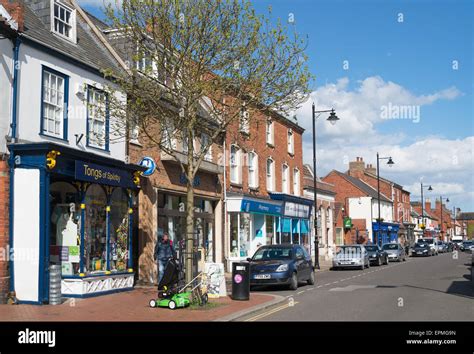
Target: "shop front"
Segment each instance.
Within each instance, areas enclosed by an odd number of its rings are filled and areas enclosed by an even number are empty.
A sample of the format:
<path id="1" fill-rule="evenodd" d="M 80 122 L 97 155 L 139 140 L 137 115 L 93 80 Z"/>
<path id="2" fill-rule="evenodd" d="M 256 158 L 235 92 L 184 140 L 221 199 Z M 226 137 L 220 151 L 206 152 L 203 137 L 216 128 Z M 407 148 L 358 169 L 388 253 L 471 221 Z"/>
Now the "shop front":
<path id="1" fill-rule="evenodd" d="M 309 204 L 301 204 L 294 201 L 284 200 L 278 196 L 273 199 L 266 199 L 227 193 L 227 223 L 228 227 L 227 248 L 228 269 L 230 269 L 230 264 L 235 261 L 240 261 L 252 256 L 259 247 L 266 245 L 287 243 L 304 245 L 308 250 L 310 245 L 310 233 L 309 224 L 310 208 Z M 298 198 L 305 202 L 304 198 Z"/>
<path id="2" fill-rule="evenodd" d="M 382 222 L 381 221 L 379 229 L 379 222 L 372 222 L 372 228 L 374 237 L 373 242 L 382 245 L 386 243 L 397 243 L 398 241 L 399 224 L 394 223 Z"/>
<path id="3" fill-rule="evenodd" d="M 139 175 L 143 167 L 51 143 L 35 143 L 31 144 L 13 144 L 9 146 L 11 154 L 12 206 L 12 220 L 11 241 L 14 257 L 11 263 L 12 277 L 12 289 L 20 301 L 42 304 L 49 301 L 49 269 L 51 265 L 60 266 L 62 275 L 61 292 L 64 297 L 88 297 L 132 289 L 134 282 L 133 259 L 133 207 L 139 182 Z"/>

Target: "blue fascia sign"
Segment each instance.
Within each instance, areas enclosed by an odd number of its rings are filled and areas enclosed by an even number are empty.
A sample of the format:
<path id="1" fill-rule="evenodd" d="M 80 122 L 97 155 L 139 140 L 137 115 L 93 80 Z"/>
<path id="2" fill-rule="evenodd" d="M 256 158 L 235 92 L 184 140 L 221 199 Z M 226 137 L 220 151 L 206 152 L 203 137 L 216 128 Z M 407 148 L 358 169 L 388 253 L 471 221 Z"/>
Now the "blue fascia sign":
<path id="1" fill-rule="evenodd" d="M 282 213 L 282 206 L 280 205 L 276 205 L 263 202 L 259 202 L 251 200 L 246 199 L 242 199 L 241 207 L 241 211 L 244 212 L 250 213 L 251 212 L 257 213 L 277 215 L 281 215 Z"/>
<path id="2" fill-rule="evenodd" d="M 381 231 L 396 232 L 398 232 L 399 228 L 399 225 L 395 224 L 391 224 L 382 222 L 381 221 L 380 226 Z M 373 231 L 379 231 L 379 226 L 378 222 L 374 222 L 372 223 Z"/>
<path id="3" fill-rule="evenodd" d="M 156 168 L 156 163 L 153 158 L 149 157 L 143 157 L 141 161 L 140 160 L 139 165 L 144 167 L 147 168 L 142 174 L 143 176 L 147 177 L 151 175 L 155 172 Z"/>
<path id="4" fill-rule="evenodd" d="M 95 164 L 76 160 L 75 163 L 75 176 L 76 180 L 80 180 L 94 183 L 122 187 L 127 187 L 134 186 L 132 178 L 132 173 L 115 168 L 107 167 Z"/>

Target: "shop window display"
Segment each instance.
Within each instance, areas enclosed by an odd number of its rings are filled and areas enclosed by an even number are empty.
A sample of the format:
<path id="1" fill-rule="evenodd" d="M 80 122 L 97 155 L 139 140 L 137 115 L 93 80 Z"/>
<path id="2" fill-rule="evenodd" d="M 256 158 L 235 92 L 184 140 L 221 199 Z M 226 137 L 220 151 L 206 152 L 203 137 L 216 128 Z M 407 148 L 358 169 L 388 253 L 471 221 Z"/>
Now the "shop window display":
<path id="1" fill-rule="evenodd" d="M 295 219 L 293 219 L 292 222 L 292 243 L 295 244 L 300 244 L 299 225 L 299 220 Z"/>
<path id="2" fill-rule="evenodd" d="M 98 185 L 91 185 L 87 190 L 85 200 L 86 209 L 84 242 L 85 244 L 85 267 L 86 271 L 92 273 L 106 270 L 106 262 L 107 258 L 106 251 L 107 234 L 106 211 L 107 201 L 106 194 L 103 188 Z"/>
<path id="3" fill-rule="evenodd" d="M 76 189 L 72 184 L 65 182 L 55 182 L 50 185 L 50 209 L 51 213 L 50 222 L 50 260 L 51 264 L 62 265 L 62 275 L 79 275 L 80 251 L 79 247 L 80 241 L 80 234 L 81 220 L 80 205 L 78 202 L 79 197 Z"/>
<path id="4" fill-rule="evenodd" d="M 230 250 L 231 248 L 230 256 L 235 258 L 239 257 L 238 238 L 238 213 L 230 213 L 230 244 Z"/>
<path id="5" fill-rule="evenodd" d="M 111 195 L 110 204 L 110 223 L 111 227 L 110 232 L 110 270 L 123 271 L 127 270 L 127 264 L 129 256 L 128 250 L 129 246 L 129 214 L 128 195 L 121 189 L 115 189 Z"/>
<path id="6" fill-rule="evenodd" d="M 251 215 L 247 213 L 241 213 L 240 216 L 240 225 L 239 229 L 240 229 L 239 235 L 240 251 L 240 257 L 247 257 L 249 251 L 250 245 L 251 223 Z"/>
<path id="7" fill-rule="evenodd" d="M 266 244 L 269 245 L 273 244 L 274 240 L 273 241 L 274 231 L 274 217 L 272 216 L 267 215 L 266 218 Z"/>

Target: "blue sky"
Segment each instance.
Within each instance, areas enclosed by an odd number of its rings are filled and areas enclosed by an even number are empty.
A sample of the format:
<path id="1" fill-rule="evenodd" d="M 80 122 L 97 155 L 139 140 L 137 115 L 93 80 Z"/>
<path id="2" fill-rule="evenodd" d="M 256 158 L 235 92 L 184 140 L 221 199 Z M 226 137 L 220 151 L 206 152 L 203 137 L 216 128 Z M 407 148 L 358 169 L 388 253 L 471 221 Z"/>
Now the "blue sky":
<path id="1" fill-rule="evenodd" d="M 285 21 L 293 14 L 297 31 L 308 36 L 309 67 L 316 77 L 311 97 L 321 109 L 334 107 L 342 120 L 336 127 L 329 126 L 322 116 L 318 121 L 318 175 L 323 176 L 332 169 L 347 170 L 348 162 L 360 156 L 369 163 L 375 164 L 375 153 L 394 156 L 395 164 L 391 170 L 382 165 L 381 174 L 405 186 L 412 194 L 412 200 L 418 200 L 420 179 L 434 186 L 432 199 L 440 195 L 451 198 L 450 208 L 454 205 L 466 211 L 474 209 L 474 110 L 473 83 L 474 2 L 466 0 L 260 0 L 252 2 L 258 12 L 264 12 L 271 4 L 274 17 Z M 304 161 L 311 164 L 312 135 L 311 131 L 310 100 L 296 112 L 300 124 L 308 130 L 304 135 Z M 390 104 L 399 107 L 419 108 L 420 116 L 409 116 L 402 119 L 381 119 L 381 111 Z M 85 8 L 96 14 L 102 1 L 78 0 Z M 342 67 L 347 59 L 349 67 Z M 454 70 L 455 62 L 459 66 Z"/>

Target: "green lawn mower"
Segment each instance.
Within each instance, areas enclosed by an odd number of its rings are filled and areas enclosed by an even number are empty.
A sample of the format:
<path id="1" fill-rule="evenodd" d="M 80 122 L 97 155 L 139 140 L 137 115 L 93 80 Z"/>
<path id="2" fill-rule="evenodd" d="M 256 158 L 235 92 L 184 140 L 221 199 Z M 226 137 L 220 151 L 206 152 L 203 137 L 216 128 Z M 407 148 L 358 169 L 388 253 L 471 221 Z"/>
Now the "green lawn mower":
<path id="1" fill-rule="evenodd" d="M 158 286 L 158 298 L 149 300 L 149 306 L 153 308 L 160 307 L 168 308 L 173 310 L 177 308 L 183 308 L 195 303 L 201 306 L 205 305 L 208 301 L 207 288 L 205 280 L 206 278 L 205 274 L 201 273 L 199 274 L 187 284 L 184 284 L 182 273 L 179 265 L 175 259 L 170 259 L 167 264 L 162 278 Z M 189 288 L 191 290 L 184 291 Z"/>

